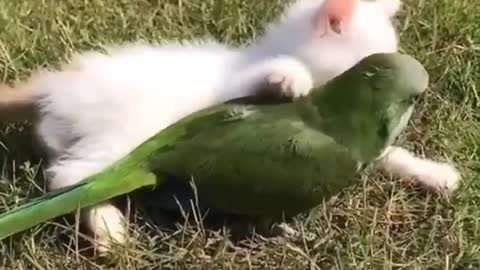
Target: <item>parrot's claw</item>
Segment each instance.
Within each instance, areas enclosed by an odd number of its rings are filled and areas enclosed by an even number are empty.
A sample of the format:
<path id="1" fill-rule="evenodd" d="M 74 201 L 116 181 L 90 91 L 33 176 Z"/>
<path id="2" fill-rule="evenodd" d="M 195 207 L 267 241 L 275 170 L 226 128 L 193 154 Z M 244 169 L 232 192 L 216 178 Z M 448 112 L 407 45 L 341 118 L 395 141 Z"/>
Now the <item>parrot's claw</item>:
<path id="1" fill-rule="evenodd" d="M 316 238 L 315 234 L 308 232 L 304 232 L 302 233 L 294 229 L 289 225 L 288 224 L 283 222 L 284 223 L 276 224 L 274 225 L 273 230 L 277 231 L 280 236 L 286 238 L 292 239 L 293 238 L 300 238 L 300 237 L 304 238 L 308 241 L 310 241 Z"/>
<path id="2" fill-rule="evenodd" d="M 299 232 L 292 228 L 292 227 L 285 223 L 281 223 L 279 224 L 275 224 L 273 229 L 278 231 L 281 236 L 287 238 L 293 238 L 298 237 L 299 233 Z"/>

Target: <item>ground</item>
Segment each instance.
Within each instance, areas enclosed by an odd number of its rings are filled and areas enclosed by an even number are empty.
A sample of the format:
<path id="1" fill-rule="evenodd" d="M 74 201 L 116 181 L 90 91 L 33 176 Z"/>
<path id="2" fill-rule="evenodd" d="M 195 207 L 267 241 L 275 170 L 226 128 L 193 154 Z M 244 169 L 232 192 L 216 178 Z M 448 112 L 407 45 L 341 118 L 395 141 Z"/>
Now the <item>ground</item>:
<path id="1" fill-rule="evenodd" d="M 120 248 L 110 257 L 102 259 L 83 251 L 78 243 L 82 237 L 76 231 L 75 222 L 65 222 L 63 218 L 34 228 L 0 242 L 0 266 L 4 269 L 258 269 L 480 269 L 480 108 L 480 4 L 473 0 L 438 1 L 410 0 L 405 3 L 398 21 L 402 50 L 417 57 L 425 65 L 431 76 L 430 88 L 417 108 L 402 144 L 421 155 L 453 162 L 462 173 L 462 187 L 452 197 L 439 196 L 403 185 L 396 179 L 375 175 L 365 176 L 362 183 L 345 191 L 332 201 L 314 210 L 308 218 L 301 218 L 290 224 L 295 228 L 315 235 L 313 239 L 302 236 L 286 240 L 253 236 L 232 244 L 224 231 L 205 230 L 201 224 L 183 224 L 175 232 L 161 231 L 151 222 L 146 222 L 140 213 L 133 216 L 131 241 L 127 247 Z M 139 0 L 135 1 L 119 0 L 0 0 L 0 74 L 5 82 L 24 78 L 40 65 L 54 66 L 67 59 L 74 50 L 96 48 L 106 44 L 138 39 L 159 40 L 174 38 L 193 38 L 208 34 L 231 45 L 246 42 L 262 33 L 265 24 L 281 10 L 281 1 L 201 0 Z M 44 192 L 42 160 L 34 155 L 28 126 L 10 125 L 2 128 L 0 143 L 2 173 L 0 177 L 0 213 Z"/>

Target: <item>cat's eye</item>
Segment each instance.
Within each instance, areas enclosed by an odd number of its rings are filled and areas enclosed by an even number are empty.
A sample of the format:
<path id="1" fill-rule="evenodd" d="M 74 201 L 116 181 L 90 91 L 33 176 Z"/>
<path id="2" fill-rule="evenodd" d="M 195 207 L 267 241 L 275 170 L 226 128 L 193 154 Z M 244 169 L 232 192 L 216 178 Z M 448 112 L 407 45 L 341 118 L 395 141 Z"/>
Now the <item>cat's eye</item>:
<path id="1" fill-rule="evenodd" d="M 329 21 L 330 26 L 333 31 L 338 34 L 340 34 L 342 33 L 341 20 L 336 18 L 330 18 Z"/>

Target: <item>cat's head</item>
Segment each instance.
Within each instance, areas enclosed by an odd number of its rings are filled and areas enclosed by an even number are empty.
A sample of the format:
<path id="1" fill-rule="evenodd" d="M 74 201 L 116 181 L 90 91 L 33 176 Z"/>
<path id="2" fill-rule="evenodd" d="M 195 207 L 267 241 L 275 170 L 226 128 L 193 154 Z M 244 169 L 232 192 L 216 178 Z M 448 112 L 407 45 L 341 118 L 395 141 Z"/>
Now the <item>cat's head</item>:
<path id="1" fill-rule="evenodd" d="M 314 77 L 316 85 L 322 84 L 343 72 L 365 57 L 374 53 L 389 53 L 397 51 L 398 38 L 392 20 L 401 6 L 400 0 L 298 0 L 288 8 L 278 22 L 271 25 L 261 43 L 270 49 L 273 54 L 290 54 L 298 57 L 309 67 Z"/>

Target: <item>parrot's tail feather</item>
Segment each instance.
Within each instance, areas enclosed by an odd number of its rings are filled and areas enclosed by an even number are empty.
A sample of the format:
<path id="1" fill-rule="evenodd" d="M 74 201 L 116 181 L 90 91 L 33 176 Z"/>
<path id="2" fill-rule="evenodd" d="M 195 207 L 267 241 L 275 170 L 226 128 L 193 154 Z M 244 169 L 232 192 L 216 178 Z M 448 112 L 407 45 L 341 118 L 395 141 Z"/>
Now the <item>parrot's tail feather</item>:
<path id="1" fill-rule="evenodd" d="M 65 188 L 50 192 L 23 205 L 0 215 L 0 240 L 36 225 L 62 215 L 74 212 L 80 208 L 91 206 L 138 189 L 145 186 L 151 186 L 156 185 L 156 176 L 149 172 L 140 169 L 129 173 L 123 177 L 116 177 L 110 174 L 100 175 L 96 179 L 82 182 Z"/>
<path id="2" fill-rule="evenodd" d="M 5 217 L 16 213 L 35 206 L 42 203 L 43 202 L 54 198 L 60 195 L 78 188 L 87 184 L 89 182 L 81 182 L 81 183 L 56 190 L 47 193 L 39 197 L 30 200 L 30 201 L 25 204 L 15 208 L 7 212 L 0 214 L 0 229 L 2 225 L 2 224 L 1 220 Z M 2 234 L 0 231 L 0 235 Z"/>

